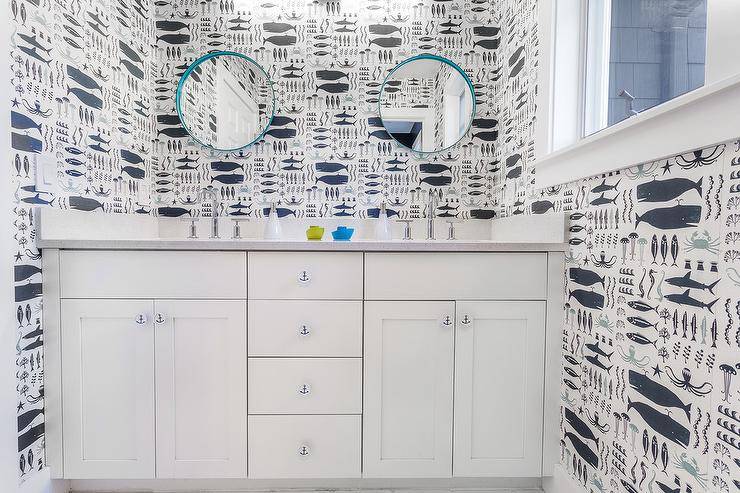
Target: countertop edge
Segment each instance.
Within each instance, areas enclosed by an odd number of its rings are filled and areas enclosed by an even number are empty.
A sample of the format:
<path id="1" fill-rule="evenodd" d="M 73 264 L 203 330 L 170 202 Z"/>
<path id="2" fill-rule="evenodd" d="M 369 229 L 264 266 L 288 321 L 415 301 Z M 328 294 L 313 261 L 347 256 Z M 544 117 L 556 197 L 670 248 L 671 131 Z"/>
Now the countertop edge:
<path id="1" fill-rule="evenodd" d="M 404 241 L 400 240 L 387 242 L 363 241 L 336 242 L 326 241 L 309 242 L 305 241 L 286 241 L 209 239 L 196 240 L 162 239 L 151 240 L 139 239 L 90 240 L 78 239 L 38 239 L 37 246 L 42 249 L 109 250 L 178 250 L 201 251 L 346 251 L 369 252 L 557 252 L 566 251 L 567 244 L 561 243 L 542 243 L 483 241 L 470 241 L 460 240 L 452 241 L 440 240 L 435 242 L 413 241 Z"/>

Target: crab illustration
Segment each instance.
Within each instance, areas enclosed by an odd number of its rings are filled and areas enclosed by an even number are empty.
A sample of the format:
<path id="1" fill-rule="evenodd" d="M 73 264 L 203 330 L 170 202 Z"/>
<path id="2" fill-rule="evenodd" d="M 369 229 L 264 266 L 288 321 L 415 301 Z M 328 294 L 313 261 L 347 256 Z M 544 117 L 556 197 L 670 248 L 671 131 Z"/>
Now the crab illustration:
<path id="1" fill-rule="evenodd" d="M 720 243 L 719 239 L 713 239 L 706 229 L 700 234 L 697 230 L 683 242 L 687 252 L 695 250 L 705 250 L 716 255 L 719 251 L 718 246 L 719 248 Z"/>
<path id="2" fill-rule="evenodd" d="M 596 321 L 596 323 L 597 327 L 601 327 L 607 329 L 610 333 L 613 332 L 614 324 L 613 322 L 610 322 L 608 316 L 604 314 L 600 314 Z"/>
<path id="3" fill-rule="evenodd" d="M 707 474 L 702 474 L 700 473 L 696 459 L 692 458 L 688 459 L 688 455 L 684 452 L 679 456 L 674 456 L 674 466 L 686 472 L 693 477 L 702 488 L 706 489 Z"/>

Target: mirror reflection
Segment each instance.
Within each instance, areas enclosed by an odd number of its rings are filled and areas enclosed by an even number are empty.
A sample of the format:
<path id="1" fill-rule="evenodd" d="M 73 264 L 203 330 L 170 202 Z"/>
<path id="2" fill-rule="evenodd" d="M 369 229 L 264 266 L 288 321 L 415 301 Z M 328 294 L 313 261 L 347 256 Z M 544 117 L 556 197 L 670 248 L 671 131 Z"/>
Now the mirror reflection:
<path id="1" fill-rule="evenodd" d="M 191 136 L 202 144 L 215 149 L 223 151 L 239 149 L 257 141 L 268 127 L 272 118 L 274 109 L 274 100 L 273 91 L 266 73 L 256 62 L 241 54 L 229 52 L 220 52 L 200 57 L 183 75 L 177 95 L 177 109 L 182 123 Z"/>
<path id="2" fill-rule="evenodd" d="M 399 64 L 388 76 L 382 88 L 379 100 L 381 120 L 387 132 L 402 145 L 420 153 L 429 153 L 442 151 L 458 143 L 467 132 L 471 124 L 475 110 L 475 102 L 472 83 L 460 68 L 449 60 L 433 55 L 420 55 Z"/>

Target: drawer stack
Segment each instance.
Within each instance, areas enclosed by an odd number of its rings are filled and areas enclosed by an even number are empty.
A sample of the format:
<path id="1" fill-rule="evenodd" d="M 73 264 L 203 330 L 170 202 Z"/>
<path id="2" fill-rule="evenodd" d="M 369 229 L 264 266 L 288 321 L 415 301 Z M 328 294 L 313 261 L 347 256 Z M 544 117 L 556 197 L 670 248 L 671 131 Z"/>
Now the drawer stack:
<path id="1" fill-rule="evenodd" d="M 248 285 L 249 308 L 248 313 L 248 433 L 249 475 L 254 478 L 361 477 L 363 262 L 362 253 L 282 252 L 249 252 Z"/>

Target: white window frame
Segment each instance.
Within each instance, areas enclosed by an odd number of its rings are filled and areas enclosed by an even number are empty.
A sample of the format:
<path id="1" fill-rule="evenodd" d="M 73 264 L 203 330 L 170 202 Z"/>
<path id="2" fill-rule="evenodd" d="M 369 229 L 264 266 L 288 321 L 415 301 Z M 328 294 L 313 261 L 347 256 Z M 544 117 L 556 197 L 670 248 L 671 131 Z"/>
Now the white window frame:
<path id="1" fill-rule="evenodd" d="M 538 77 L 539 85 L 536 139 L 537 171 L 537 187 L 548 187 L 654 160 L 740 137 L 740 64 L 737 48 L 740 44 L 740 3 L 736 0 L 708 0 L 705 85 L 678 97 L 644 111 L 594 134 L 584 137 L 585 66 L 587 15 L 587 0 L 554 0 L 539 2 L 539 18 L 542 50 Z"/>

